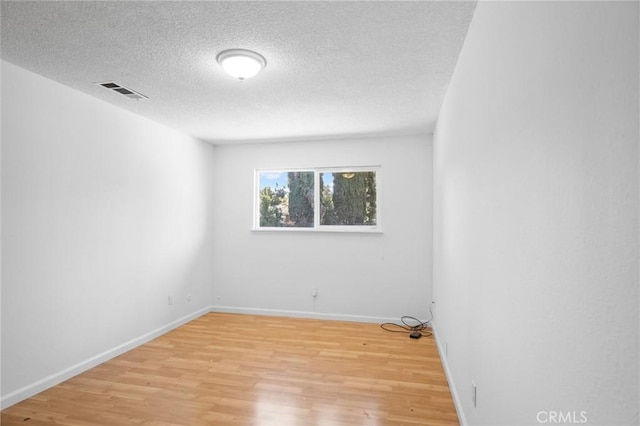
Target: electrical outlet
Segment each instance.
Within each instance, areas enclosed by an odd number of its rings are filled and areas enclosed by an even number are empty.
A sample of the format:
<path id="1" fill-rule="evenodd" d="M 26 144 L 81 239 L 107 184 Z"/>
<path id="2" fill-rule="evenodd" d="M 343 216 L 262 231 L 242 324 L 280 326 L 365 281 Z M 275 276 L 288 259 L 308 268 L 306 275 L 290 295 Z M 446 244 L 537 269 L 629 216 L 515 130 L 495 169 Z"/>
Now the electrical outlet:
<path id="1" fill-rule="evenodd" d="M 318 289 L 319 288 L 315 287 L 312 292 L 312 297 L 315 298 L 318 296 Z"/>
<path id="2" fill-rule="evenodd" d="M 186 298 L 187 302 L 190 302 L 191 300 L 191 294 L 189 294 L 191 293 L 187 294 Z"/>
<path id="3" fill-rule="evenodd" d="M 171 305 L 169 306 L 173 305 L 173 296 L 169 295 L 171 296 L 168 296 L 168 305 Z"/>
<path id="4" fill-rule="evenodd" d="M 477 408 L 477 385 L 472 380 L 472 403 L 475 409 L 476 406 Z"/>

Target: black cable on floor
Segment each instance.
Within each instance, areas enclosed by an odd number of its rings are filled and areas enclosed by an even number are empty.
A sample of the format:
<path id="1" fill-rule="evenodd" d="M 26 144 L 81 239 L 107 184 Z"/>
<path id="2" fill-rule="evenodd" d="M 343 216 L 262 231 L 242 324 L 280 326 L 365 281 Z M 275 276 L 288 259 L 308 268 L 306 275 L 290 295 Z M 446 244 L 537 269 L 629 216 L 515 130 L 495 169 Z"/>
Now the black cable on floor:
<path id="1" fill-rule="evenodd" d="M 384 330 L 390 332 L 396 332 L 409 334 L 411 337 L 416 338 L 423 336 L 429 337 L 433 334 L 429 331 L 425 331 L 432 319 L 423 322 L 412 316 L 401 316 L 401 324 L 393 323 L 384 323 L 379 326 Z"/>

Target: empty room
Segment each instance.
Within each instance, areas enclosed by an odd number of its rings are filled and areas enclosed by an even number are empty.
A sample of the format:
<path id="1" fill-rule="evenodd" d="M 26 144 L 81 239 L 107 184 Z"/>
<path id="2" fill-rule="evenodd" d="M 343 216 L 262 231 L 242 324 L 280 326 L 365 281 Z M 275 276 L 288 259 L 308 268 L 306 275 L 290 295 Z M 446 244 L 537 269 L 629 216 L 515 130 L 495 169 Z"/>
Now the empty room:
<path id="1" fill-rule="evenodd" d="M 0 423 L 4 425 L 243 425 L 266 426 L 535 425 L 544 424 L 639 425 L 640 349 L 640 3 L 636 1 L 256 1 L 0 1 L 1 259 Z"/>

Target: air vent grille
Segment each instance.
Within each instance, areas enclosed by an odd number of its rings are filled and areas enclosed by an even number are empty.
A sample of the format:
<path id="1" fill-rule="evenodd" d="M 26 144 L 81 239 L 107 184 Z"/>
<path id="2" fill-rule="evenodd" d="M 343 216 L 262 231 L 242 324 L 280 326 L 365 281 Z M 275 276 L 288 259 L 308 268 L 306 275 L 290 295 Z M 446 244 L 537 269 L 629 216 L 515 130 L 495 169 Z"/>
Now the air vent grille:
<path id="1" fill-rule="evenodd" d="M 131 99 L 137 99 L 135 100 L 144 99 L 148 99 L 148 97 L 136 91 L 126 87 L 114 82 L 104 82 L 100 83 L 95 83 L 107 89 L 114 91 L 123 95 Z"/>

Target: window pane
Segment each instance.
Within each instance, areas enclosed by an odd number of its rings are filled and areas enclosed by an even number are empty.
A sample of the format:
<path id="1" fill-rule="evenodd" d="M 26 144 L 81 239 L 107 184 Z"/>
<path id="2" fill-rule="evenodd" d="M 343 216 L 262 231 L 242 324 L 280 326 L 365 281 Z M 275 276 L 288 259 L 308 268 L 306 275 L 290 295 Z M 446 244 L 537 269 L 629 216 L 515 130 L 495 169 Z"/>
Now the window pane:
<path id="1" fill-rule="evenodd" d="M 285 171 L 276 171 L 272 172 L 259 172 L 259 219 L 260 227 L 313 227 L 314 221 L 314 172 L 310 171 L 297 172 Z"/>
<path id="2" fill-rule="evenodd" d="M 322 191 L 320 195 L 321 202 L 320 225 L 376 225 L 376 176 L 375 171 L 357 172 L 320 172 L 320 183 Z"/>

